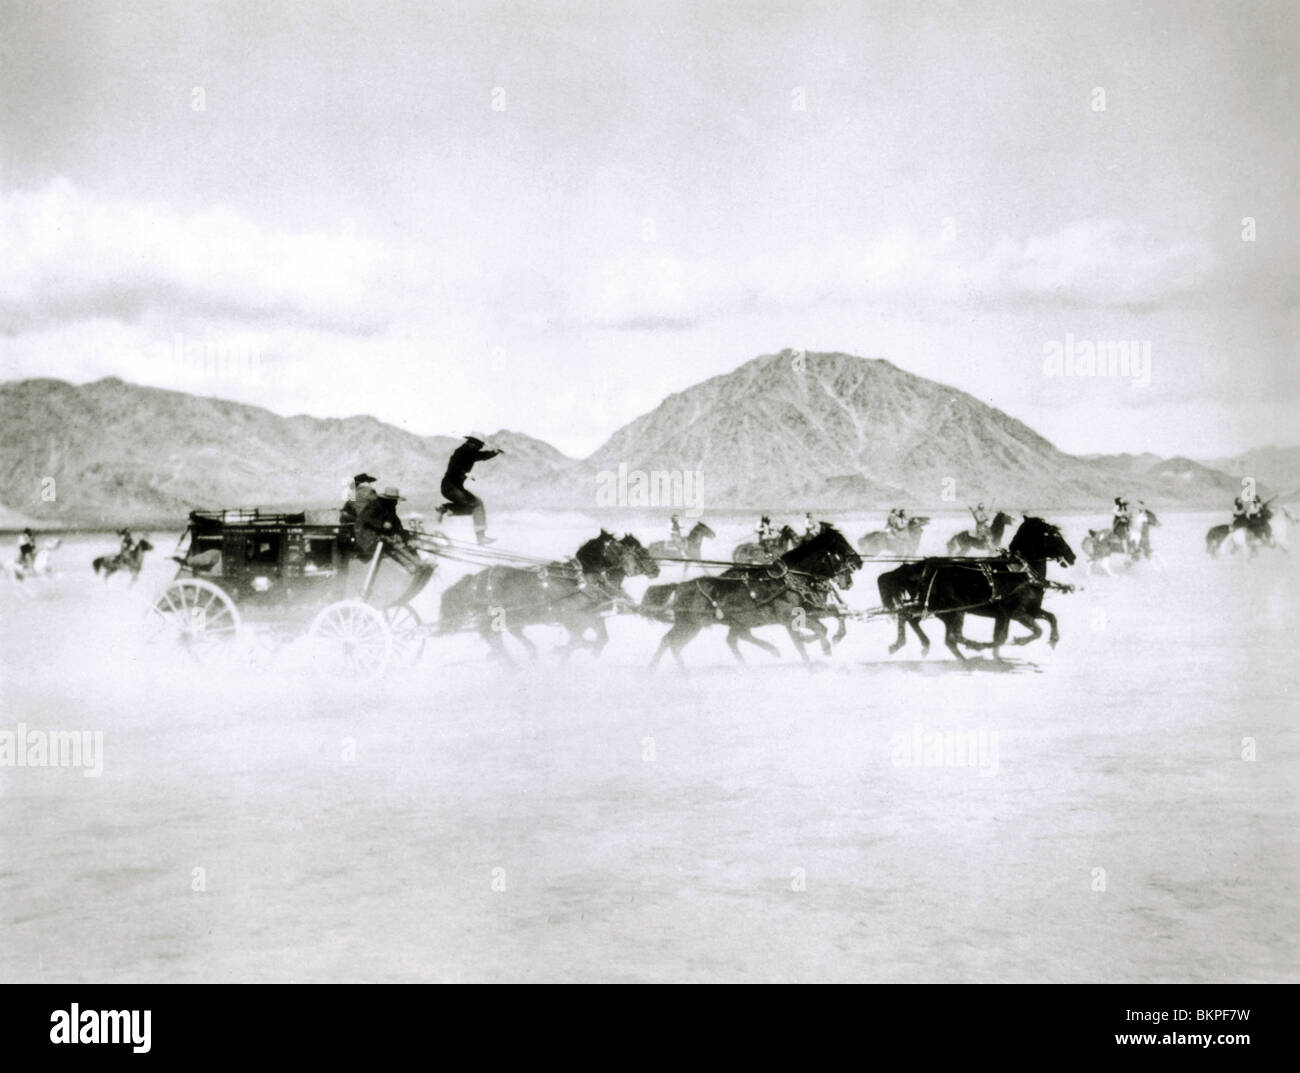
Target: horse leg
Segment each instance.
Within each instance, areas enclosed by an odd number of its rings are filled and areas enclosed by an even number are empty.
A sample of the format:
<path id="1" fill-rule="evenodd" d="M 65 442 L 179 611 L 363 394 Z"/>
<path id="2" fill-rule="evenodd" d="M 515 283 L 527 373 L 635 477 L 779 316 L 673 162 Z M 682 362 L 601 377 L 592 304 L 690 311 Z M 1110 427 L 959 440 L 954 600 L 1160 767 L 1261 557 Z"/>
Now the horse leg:
<path id="1" fill-rule="evenodd" d="M 702 628 L 698 625 L 685 623 L 679 620 L 670 629 L 661 641 L 660 645 L 652 659 L 650 669 L 654 671 L 665 650 L 671 652 L 680 670 L 686 671 L 686 667 L 681 655 L 681 648 L 693 638 Z"/>
<path id="2" fill-rule="evenodd" d="M 923 630 L 921 624 L 921 619 L 918 617 L 912 617 L 907 620 L 916 634 L 921 643 L 921 655 L 923 658 L 927 656 L 930 649 L 930 642 L 928 637 Z"/>
<path id="3" fill-rule="evenodd" d="M 938 615 L 945 627 L 945 644 L 958 660 L 965 662 L 967 658 L 960 650 L 959 641 L 963 640 L 962 627 L 964 615 L 959 612 Z"/>
<path id="4" fill-rule="evenodd" d="M 836 632 L 831 639 L 832 645 L 838 645 L 845 637 L 847 633 L 847 619 L 845 615 L 840 614 L 836 616 L 838 620 L 838 624 Z"/>
<path id="5" fill-rule="evenodd" d="M 994 631 L 992 643 L 993 657 L 995 661 L 1001 662 L 1000 647 L 1006 643 L 1010 624 L 1010 617 L 1006 612 L 1001 612 L 995 617 Z"/>
<path id="6" fill-rule="evenodd" d="M 489 646 L 492 657 L 500 660 L 507 665 L 514 664 L 505 646 L 500 630 L 494 629 L 489 625 L 480 629 L 480 633 L 484 640 Z"/>
<path id="7" fill-rule="evenodd" d="M 745 627 L 737 626 L 732 628 L 736 631 L 738 640 L 744 640 L 763 650 L 774 658 L 780 658 L 780 651 L 775 645 L 756 637 L 752 634 L 752 627 Z M 796 638 L 796 648 L 801 644 Z"/>
<path id="8" fill-rule="evenodd" d="M 1018 646 L 1029 644 L 1038 639 L 1042 636 L 1042 630 L 1037 624 L 1034 618 L 1048 616 L 1045 612 L 1038 616 L 1027 610 L 1019 613 L 1014 616 L 1016 622 L 1025 626 L 1031 631 L 1028 635 L 1013 639 L 1012 643 Z M 1049 641 L 1049 643 L 1055 645 L 1055 639 Z M 1053 631 L 1055 621 L 1053 617 Z"/>
<path id="9" fill-rule="evenodd" d="M 594 631 L 595 636 L 591 646 L 593 650 L 593 659 L 599 659 L 608 643 L 610 638 L 604 617 L 597 617 L 594 626 Z"/>
<path id="10" fill-rule="evenodd" d="M 825 656 L 830 656 L 832 653 L 832 644 L 829 636 L 829 632 L 818 618 L 814 617 L 809 620 L 811 629 L 817 635 L 817 639 Z"/>
<path id="11" fill-rule="evenodd" d="M 896 615 L 897 623 L 897 636 L 895 642 L 888 647 L 889 654 L 893 655 L 905 645 L 906 636 L 905 631 L 906 621 L 902 612 Z"/>
<path id="12" fill-rule="evenodd" d="M 1058 621 L 1054 614 L 1040 607 L 1034 617 L 1048 622 L 1050 629 L 1048 642 L 1050 647 L 1055 647 L 1059 641 Z"/>
<path id="13" fill-rule="evenodd" d="M 787 631 L 801 659 L 804 664 L 810 665 L 811 661 L 806 648 L 806 643 L 801 635 L 794 627 L 793 623 L 787 623 L 786 626 Z M 752 638 L 756 643 L 758 639 Z"/>
<path id="14" fill-rule="evenodd" d="M 523 626 L 519 625 L 511 625 L 509 629 L 510 634 L 516 638 L 525 648 L 530 659 L 535 661 L 537 657 L 537 647 L 523 631 Z"/>
<path id="15" fill-rule="evenodd" d="M 728 629 L 726 637 L 726 642 L 737 662 L 742 664 L 746 663 L 739 647 L 739 636 L 737 627 L 733 626 Z"/>

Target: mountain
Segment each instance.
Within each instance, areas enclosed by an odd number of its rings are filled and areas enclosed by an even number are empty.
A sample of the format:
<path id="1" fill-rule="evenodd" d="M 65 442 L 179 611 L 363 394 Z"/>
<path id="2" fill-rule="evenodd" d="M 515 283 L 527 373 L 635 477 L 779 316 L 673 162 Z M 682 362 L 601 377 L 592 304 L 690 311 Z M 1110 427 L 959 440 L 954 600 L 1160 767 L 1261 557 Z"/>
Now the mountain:
<path id="1" fill-rule="evenodd" d="M 781 511 L 875 509 L 901 505 L 920 511 L 983 501 L 1013 510 L 1100 506 L 1121 492 L 1156 507 L 1225 505 L 1237 491 L 1242 466 L 1258 465 L 1262 492 L 1300 485 L 1300 449 L 1273 448 L 1219 464 L 1141 455 L 1068 456 L 1023 423 L 964 392 L 901 370 L 887 361 L 840 354 L 787 352 L 762 356 L 668 397 L 654 409 L 619 429 L 590 457 L 580 462 L 521 432 L 500 430 L 488 439 L 506 453 L 475 471 L 474 490 L 493 507 L 590 509 L 602 505 L 686 507 L 696 503 L 602 499 L 600 491 L 639 473 L 651 480 L 700 476 L 703 508 Z M 77 525 L 174 524 L 194 506 L 325 507 L 340 503 L 349 476 L 362 467 L 403 489 L 406 510 L 430 511 L 440 500 L 438 484 L 457 437 L 417 435 L 365 416 L 336 419 L 279 415 L 255 406 L 135 385 L 111 378 L 80 386 L 47 379 L 0 383 L 0 527 L 13 518 Z"/>
<path id="2" fill-rule="evenodd" d="M 134 385 L 112 378 L 77 387 L 57 380 L 32 380 L 0 384 L 0 500 L 11 510 L 37 519 L 83 525 L 111 525 L 125 520 L 173 523 L 192 507 L 243 505 L 320 507 L 341 503 L 349 477 L 361 467 L 402 488 L 409 509 L 429 510 L 441 500 L 438 488 L 448 455 L 460 441 L 451 437 L 421 437 L 366 416 L 335 419 L 279 415 L 255 406 Z M 515 504 L 544 505 L 547 481 L 574 463 L 552 447 L 522 434 L 502 430 L 492 439 L 507 451 L 482 473 L 481 492 Z"/>
<path id="3" fill-rule="evenodd" d="M 682 470 L 703 472 L 706 504 L 717 507 L 877 508 L 901 503 L 918 509 L 983 500 L 1016 509 L 1105 503 L 1121 492 L 1162 505 L 1222 502 L 1226 477 L 1200 466 L 1187 481 L 1161 471 L 1156 455 L 1080 458 L 1063 453 L 1023 423 L 961 391 L 903 371 L 887 361 L 839 354 L 788 352 L 761 357 L 665 399 L 659 406 L 616 432 L 586 463 L 608 473 L 620 465 L 645 472 Z"/>
<path id="4" fill-rule="evenodd" d="M 1300 489 L 1300 447 L 1269 446 L 1257 449 L 1232 458 L 1208 460 L 1203 464 L 1238 478 L 1253 477 L 1261 487 L 1289 495 Z"/>

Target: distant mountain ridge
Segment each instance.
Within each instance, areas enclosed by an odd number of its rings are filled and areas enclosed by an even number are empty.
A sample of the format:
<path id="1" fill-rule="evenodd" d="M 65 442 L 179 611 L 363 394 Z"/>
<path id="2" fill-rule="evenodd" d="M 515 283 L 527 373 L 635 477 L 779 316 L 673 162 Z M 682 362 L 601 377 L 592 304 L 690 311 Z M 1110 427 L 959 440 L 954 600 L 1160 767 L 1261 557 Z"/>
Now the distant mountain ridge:
<path id="1" fill-rule="evenodd" d="M 1270 448 L 1218 463 L 1143 455 L 1067 455 L 1023 423 L 964 392 L 907 372 L 886 361 L 839 354 L 786 351 L 757 358 L 675 394 L 620 429 L 586 460 L 572 459 L 540 439 L 502 429 L 489 439 L 506 454 L 476 469 L 474 488 L 493 508 L 594 509 L 606 504 L 598 492 L 618 468 L 646 473 L 700 473 L 704 510 L 745 509 L 778 511 L 874 509 L 902 505 L 916 510 L 984 501 L 1013 509 L 1104 505 L 1117 493 L 1143 498 L 1154 507 L 1227 505 L 1244 475 L 1256 475 L 1264 494 L 1300 487 L 1300 448 Z M 364 467 L 403 489 L 406 510 L 432 510 L 447 458 L 459 437 L 420 436 L 364 415 L 340 419 L 279 415 L 257 406 L 137 385 L 111 378 L 79 386 L 47 379 L 0 383 L 0 515 L 74 526 L 179 522 L 193 507 L 243 505 L 322 507 L 339 503 L 349 475 Z"/>

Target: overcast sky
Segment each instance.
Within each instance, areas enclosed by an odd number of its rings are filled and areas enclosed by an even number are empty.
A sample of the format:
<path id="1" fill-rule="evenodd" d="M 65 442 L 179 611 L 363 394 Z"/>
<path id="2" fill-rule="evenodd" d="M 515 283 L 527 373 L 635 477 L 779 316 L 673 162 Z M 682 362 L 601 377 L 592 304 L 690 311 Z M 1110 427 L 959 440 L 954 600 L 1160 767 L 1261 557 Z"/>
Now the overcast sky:
<path id="1" fill-rule="evenodd" d="M 1296 63 L 1300 14 L 1295 3 L 710 3 L 527 3 L 0 2 L 0 378 L 50 376 L 81 382 L 108 375 L 326 417 L 365 412 L 425 434 L 517 428 L 580 456 L 670 392 L 785 347 L 879 356 L 997 404 L 1069 451 L 1153 451 L 1202 457 L 1300 440 L 1297 291 L 1300 286 L 1300 161 Z M 1045 354 L 1068 339 L 1149 343 L 1151 380 L 1046 376 Z"/>

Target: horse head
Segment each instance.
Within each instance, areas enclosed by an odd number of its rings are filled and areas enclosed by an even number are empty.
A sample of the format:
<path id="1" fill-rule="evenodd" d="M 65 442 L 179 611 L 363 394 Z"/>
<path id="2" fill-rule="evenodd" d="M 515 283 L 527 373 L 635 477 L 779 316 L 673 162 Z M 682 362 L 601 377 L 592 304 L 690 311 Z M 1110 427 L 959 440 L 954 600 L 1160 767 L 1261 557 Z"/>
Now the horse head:
<path id="1" fill-rule="evenodd" d="M 705 523 L 701 520 L 693 526 L 688 535 L 688 540 L 703 539 L 716 539 L 716 533 Z"/>
<path id="2" fill-rule="evenodd" d="M 581 545 L 574 556 L 585 572 L 595 573 L 617 566 L 621 560 L 621 555 L 618 549 L 612 547 L 615 543 L 614 535 L 601 528 L 599 535 Z"/>
<path id="3" fill-rule="evenodd" d="M 931 518 L 927 516 L 920 516 L 914 515 L 909 518 L 908 525 L 910 529 L 920 530 L 930 523 Z"/>
<path id="4" fill-rule="evenodd" d="M 824 522 L 818 532 L 795 548 L 781 556 L 781 560 L 790 566 L 826 579 L 834 578 L 842 588 L 850 588 L 852 584 L 852 572 L 862 568 L 863 559 L 853 548 L 849 541 L 832 525 Z"/>
<path id="5" fill-rule="evenodd" d="M 1028 561 L 1054 559 L 1063 567 L 1073 565 L 1077 556 L 1065 540 L 1059 528 L 1038 517 L 1025 516 L 1008 549 Z"/>
<path id="6" fill-rule="evenodd" d="M 660 564 L 633 534 L 628 533 L 615 543 L 615 547 L 620 551 L 622 568 L 625 576 L 633 576 L 644 575 L 654 579 L 660 575 Z"/>

